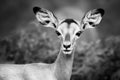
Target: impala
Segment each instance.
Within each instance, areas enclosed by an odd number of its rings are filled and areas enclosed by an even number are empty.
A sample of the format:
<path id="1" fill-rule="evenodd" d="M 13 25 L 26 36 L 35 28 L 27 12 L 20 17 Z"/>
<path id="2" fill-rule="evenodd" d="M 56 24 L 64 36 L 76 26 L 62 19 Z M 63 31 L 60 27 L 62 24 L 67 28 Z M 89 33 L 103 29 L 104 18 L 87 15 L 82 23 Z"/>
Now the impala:
<path id="1" fill-rule="evenodd" d="M 70 80 L 70 79 L 72 72 L 72 68 L 74 56 L 74 52 L 76 43 L 76 41 L 80 36 L 81 34 L 85 29 L 92 28 L 96 27 L 101 21 L 102 17 L 104 14 L 104 10 L 100 8 L 99 9 L 95 9 L 87 12 L 84 17 L 83 17 L 81 21 L 79 21 L 72 19 L 65 19 L 60 22 L 58 20 L 53 13 L 46 9 L 37 7 L 34 7 L 33 10 L 37 19 L 40 23 L 46 27 L 50 27 L 53 28 L 61 41 L 61 47 L 58 55 L 57 58 L 54 63 L 50 64 L 40 63 L 35 63 L 19 65 L 13 64 L 1 64 L 0 67 L 0 80 Z"/>

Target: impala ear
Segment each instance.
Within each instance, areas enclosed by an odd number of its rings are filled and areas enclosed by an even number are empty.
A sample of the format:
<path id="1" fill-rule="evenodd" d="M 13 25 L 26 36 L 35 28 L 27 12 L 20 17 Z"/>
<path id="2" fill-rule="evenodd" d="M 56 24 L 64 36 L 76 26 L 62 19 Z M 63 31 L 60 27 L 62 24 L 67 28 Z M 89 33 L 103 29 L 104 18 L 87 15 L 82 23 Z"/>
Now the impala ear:
<path id="1" fill-rule="evenodd" d="M 37 19 L 40 23 L 46 27 L 49 27 L 56 28 L 57 24 L 58 24 L 58 20 L 57 19 L 52 12 L 49 11 L 43 8 L 35 7 L 34 6 L 33 11 L 35 14 Z"/>
<path id="2" fill-rule="evenodd" d="M 100 8 L 99 9 L 95 9 L 90 11 L 86 13 L 81 22 L 82 22 L 83 29 L 92 28 L 93 28 L 101 22 L 102 18 L 102 17 L 104 14 L 104 10 Z"/>

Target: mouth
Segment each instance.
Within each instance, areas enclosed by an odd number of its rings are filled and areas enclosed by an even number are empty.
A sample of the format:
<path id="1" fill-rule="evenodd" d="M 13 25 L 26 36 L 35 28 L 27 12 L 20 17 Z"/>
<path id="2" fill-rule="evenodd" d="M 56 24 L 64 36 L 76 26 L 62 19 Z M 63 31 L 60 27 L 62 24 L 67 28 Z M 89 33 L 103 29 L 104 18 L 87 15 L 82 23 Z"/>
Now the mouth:
<path id="1" fill-rule="evenodd" d="M 66 52 L 70 52 L 72 50 L 63 50 Z"/>
<path id="2" fill-rule="evenodd" d="M 62 51 L 66 54 L 71 54 L 71 51 L 73 50 L 66 50 L 68 49 Z"/>

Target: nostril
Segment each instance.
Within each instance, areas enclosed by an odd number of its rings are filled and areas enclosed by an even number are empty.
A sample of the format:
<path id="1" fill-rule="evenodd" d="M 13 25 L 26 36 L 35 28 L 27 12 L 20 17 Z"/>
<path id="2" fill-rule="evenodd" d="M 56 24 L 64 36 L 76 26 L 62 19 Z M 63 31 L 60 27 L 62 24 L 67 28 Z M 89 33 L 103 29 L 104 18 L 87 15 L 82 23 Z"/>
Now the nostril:
<path id="1" fill-rule="evenodd" d="M 71 45 L 63 45 L 63 47 L 67 49 L 68 47 L 69 49 Z"/>

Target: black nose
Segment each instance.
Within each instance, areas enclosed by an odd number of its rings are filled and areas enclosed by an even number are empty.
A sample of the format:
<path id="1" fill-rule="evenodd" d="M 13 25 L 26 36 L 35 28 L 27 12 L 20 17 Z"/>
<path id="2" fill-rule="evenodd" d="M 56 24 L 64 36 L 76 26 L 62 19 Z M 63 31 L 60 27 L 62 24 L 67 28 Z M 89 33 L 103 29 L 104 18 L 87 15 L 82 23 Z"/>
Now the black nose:
<path id="1" fill-rule="evenodd" d="M 71 45 L 63 45 L 63 47 L 67 49 L 68 47 L 69 49 Z"/>

